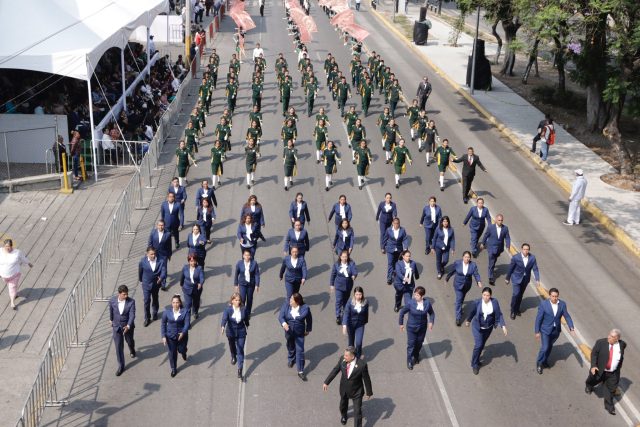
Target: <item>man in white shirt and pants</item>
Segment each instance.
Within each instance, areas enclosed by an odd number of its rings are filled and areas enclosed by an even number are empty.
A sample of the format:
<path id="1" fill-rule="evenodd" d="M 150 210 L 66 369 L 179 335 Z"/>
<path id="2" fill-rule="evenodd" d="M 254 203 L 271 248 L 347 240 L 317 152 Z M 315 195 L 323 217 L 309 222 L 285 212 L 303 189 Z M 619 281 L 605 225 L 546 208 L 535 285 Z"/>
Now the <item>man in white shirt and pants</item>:
<path id="1" fill-rule="evenodd" d="M 571 194 L 569 198 L 569 206 L 567 220 L 562 223 L 566 225 L 578 225 L 580 222 L 580 207 L 581 201 L 584 197 L 586 192 L 587 182 L 586 178 L 584 178 L 582 169 L 575 170 L 576 180 L 574 181 Z"/>

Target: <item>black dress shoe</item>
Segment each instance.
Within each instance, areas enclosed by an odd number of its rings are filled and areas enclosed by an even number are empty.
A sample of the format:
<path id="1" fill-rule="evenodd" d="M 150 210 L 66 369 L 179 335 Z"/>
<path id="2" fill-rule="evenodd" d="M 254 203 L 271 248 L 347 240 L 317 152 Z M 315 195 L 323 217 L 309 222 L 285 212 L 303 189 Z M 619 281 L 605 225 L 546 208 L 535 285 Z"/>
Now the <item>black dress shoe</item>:
<path id="1" fill-rule="evenodd" d="M 612 408 L 607 409 L 607 412 L 612 415 L 616 415 L 616 412 L 614 407 L 610 407 Z"/>
<path id="2" fill-rule="evenodd" d="M 336 324 L 339 325 L 341 324 L 341 319 L 340 317 L 336 317 Z"/>
<path id="3" fill-rule="evenodd" d="M 542 363 L 542 367 L 545 369 L 550 369 L 550 365 L 549 364 L 545 362 L 546 363 Z"/>
<path id="4" fill-rule="evenodd" d="M 234 365 L 237 363 L 237 359 L 236 356 L 232 356 L 231 360 L 231 364 Z"/>
<path id="5" fill-rule="evenodd" d="M 161 287 L 161 289 L 163 292 L 167 292 L 168 290 L 169 289 L 165 286 Z"/>
<path id="6" fill-rule="evenodd" d="M 177 374 L 177 370 L 173 369 L 174 370 L 171 370 L 170 376 L 173 377 L 175 377 Z"/>
<path id="7" fill-rule="evenodd" d="M 153 313 L 152 319 L 153 321 L 157 321 L 158 319 L 158 315 L 156 312 L 154 315 Z"/>
<path id="8" fill-rule="evenodd" d="M 413 364 L 411 362 L 407 362 L 407 367 L 409 370 L 413 370 Z"/>
<path id="9" fill-rule="evenodd" d="M 185 362 L 187 359 L 187 353 L 185 352 L 183 353 L 181 353 L 182 358 Z"/>
<path id="10" fill-rule="evenodd" d="M 460 327 L 462 322 L 462 320 L 460 319 L 456 319 L 456 326 Z"/>
<path id="11" fill-rule="evenodd" d="M 536 370 L 538 374 L 542 375 L 543 371 L 543 369 L 542 365 L 537 365 Z"/>
<path id="12" fill-rule="evenodd" d="M 194 316 L 195 319 L 197 320 L 199 317 L 199 313 L 195 313 Z"/>
<path id="13" fill-rule="evenodd" d="M 130 357 L 132 358 L 136 358 L 136 351 L 134 350 L 133 349 L 130 353 Z"/>
<path id="14" fill-rule="evenodd" d="M 438 280 L 442 279 L 443 274 L 442 276 L 442 274 L 438 274 L 437 277 Z"/>
<path id="15" fill-rule="evenodd" d="M 116 376 L 120 376 L 124 370 L 124 368 L 119 368 L 116 372 L 115 376 L 116 374 Z"/>
<path id="16" fill-rule="evenodd" d="M 420 357 L 419 355 L 415 357 L 414 360 L 414 364 L 416 365 L 420 363 Z"/>
<path id="17" fill-rule="evenodd" d="M 398 306 L 394 306 L 394 312 L 397 312 L 395 313 L 399 312 L 400 307 Z"/>
<path id="18" fill-rule="evenodd" d="M 389 278 L 387 281 L 387 285 L 391 285 L 392 283 L 392 282 Z"/>
<path id="19" fill-rule="evenodd" d="M 347 418 L 346 416 L 342 416 L 340 420 L 340 421 L 342 425 L 346 425 L 347 423 Z"/>
<path id="20" fill-rule="evenodd" d="M 248 318 L 245 320 L 245 324 L 247 328 L 248 327 L 250 326 L 250 320 Z"/>
<path id="21" fill-rule="evenodd" d="M 511 313 L 510 315 L 510 319 L 515 320 L 516 316 L 516 315 L 515 313 Z"/>
<path id="22" fill-rule="evenodd" d="M 302 381 L 306 382 L 307 380 L 307 378 L 305 374 L 303 373 L 305 372 L 300 372 L 299 371 L 298 376 Z"/>
<path id="23" fill-rule="evenodd" d="M 242 373 L 242 369 L 238 369 L 237 372 L 237 377 L 240 379 L 244 378 L 243 377 Z"/>
<path id="24" fill-rule="evenodd" d="M 592 387 L 588 385 L 586 386 L 585 387 L 585 393 L 588 394 L 592 394 L 593 390 L 593 387 Z"/>
<path id="25" fill-rule="evenodd" d="M 520 317 L 520 316 L 523 314 L 519 311 L 515 313 L 516 315 Z"/>
<path id="26" fill-rule="evenodd" d="M 143 325 L 145 327 L 146 327 L 150 324 L 150 320 L 149 319 L 145 319 Z"/>
<path id="27" fill-rule="evenodd" d="M 289 361 L 287 365 L 290 369 L 291 368 L 294 366 L 295 362 L 296 361 Z"/>
<path id="28" fill-rule="evenodd" d="M 479 369 L 478 367 L 474 367 L 472 368 L 474 375 L 478 375 L 479 373 Z"/>
<path id="29" fill-rule="evenodd" d="M 468 199 L 466 198 L 464 198 L 463 201 L 464 204 L 468 204 Z"/>
<path id="30" fill-rule="evenodd" d="M 492 286 L 495 286 L 495 280 L 491 279 L 493 280 L 489 280 L 489 284 Z"/>

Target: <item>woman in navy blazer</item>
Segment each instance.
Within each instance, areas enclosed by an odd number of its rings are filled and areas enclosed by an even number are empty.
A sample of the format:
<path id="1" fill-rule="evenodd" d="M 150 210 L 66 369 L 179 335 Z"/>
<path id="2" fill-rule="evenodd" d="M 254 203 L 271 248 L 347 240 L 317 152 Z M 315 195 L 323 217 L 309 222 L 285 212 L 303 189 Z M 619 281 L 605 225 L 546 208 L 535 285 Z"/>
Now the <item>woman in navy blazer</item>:
<path id="1" fill-rule="evenodd" d="M 214 189 L 209 187 L 208 180 L 203 180 L 201 184 L 201 188 L 198 189 L 195 196 L 195 204 L 197 211 L 202 205 L 202 200 L 208 200 L 210 206 L 215 205 L 217 208 L 217 201 Z"/>
<path id="2" fill-rule="evenodd" d="M 211 230 L 213 222 L 215 219 L 215 211 L 208 199 L 204 198 L 202 201 L 201 207 L 198 208 L 197 215 L 197 224 L 204 230 L 206 239 L 206 243 L 211 243 Z"/>
<path id="3" fill-rule="evenodd" d="M 368 323 L 369 309 L 368 301 L 364 297 L 364 292 L 361 286 L 354 287 L 353 297 L 345 308 L 342 321 L 343 329 L 343 334 L 348 336 L 348 346 L 354 346 L 356 350 L 356 357 L 361 359 L 365 357 L 362 353 L 363 339 L 366 324 Z"/>
<path id="4" fill-rule="evenodd" d="M 431 245 L 434 249 L 436 261 L 437 278 L 441 279 L 444 274 L 446 265 L 448 264 L 450 252 L 455 254 L 455 235 L 454 230 L 450 225 L 450 220 L 448 216 L 443 216 L 438 227 L 433 234 L 432 243 Z"/>
<path id="5" fill-rule="evenodd" d="M 415 280 L 420 278 L 416 263 L 411 258 L 411 253 L 408 249 L 401 253 L 401 256 L 395 266 L 394 285 L 395 293 L 395 300 L 394 311 L 398 312 L 402 304 L 403 296 L 405 305 L 411 301 L 415 286 Z"/>
<path id="6" fill-rule="evenodd" d="M 431 331 L 435 320 L 435 314 L 432 306 L 429 300 L 424 297 L 426 292 L 424 287 L 419 286 L 415 288 L 413 299 L 401 309 L 399 315 L 399 323 L 401 332 L 405 329 L 404 322 L 404 315 L 408 314 L 406 329 L 407 331 L 407 369 L 412 370 L 414 365 L 420 363 L 420 354 L 426 334 L 427 330 Z"/>
<path id="7" fill-rule="evenodd" d="M 353 229 L 350 225 L 350 221 L 346 219 L 343 219 L 339 227 L 337 228 L 333 243 L 333 249 L 339 257 L 344 250 L 351 254 L 354 244 L 355 239 L 355 235 Z"/>
<path id="8" fill-rule="evenodd" d="M 288 230 L 287 234 L 285 238 L 284 249 L 284 254 L 285 256 L 290 254 L 290 249 L 293 247 L 298 247 L 299 256 L 304 257 L 305 253 L 310 249 L 310 245 L 307 231 L 303 227 L 301 220 L 295 220 L 294 223 L 293 228 Z"/>
<path id="9" fill-rule="evenodd" d="M 442 217 L 442 210 L 436 203 L 436 197 L 431 196 L 427 205 L 424 206 L 419 223 L 419 225 L 423 226 L 425 231 L 425 255 L 427 255 L 431 252 L 433 236 L 439 224 Z"/>
<path id="10" fill-rule="evenodd" d="M 259 266 L 256 261 L 252 259 L 251 253 L 248 249 L 243 252 L 243 259 L 238 261 L 235 268 L 234 279 L 235 292 L 239 293 L 242 302 L 245 307 L 246 315 L 246 323 L 248 327 L 251 315 L 254 291 L 259 293 L 260 281 L 260 271 Z"/>
<path id="11" fill-rule="evenodd" d="M 231 354 L 231 365 L 238 365 L 237 374 L 238 378 L 242 380 L 243 376 L 244 350 L 245 341 L 247 333 L 248 319 L 245 309 L 242 305 L 240 294 L 236 292 L 231 296 L 229 304 L 223 312 L 221 323 L 221 335 L 226 332 L 227 337 Z"/>
<path id="12" fill-rule="evenodd" d="M 286 345 L 288 353 L 288 365 L 291 369 L 296 363 L 297 367 L 298 377 L 303 381 L 307 380 L 304 371 L 305 362 L 304 355 L 304 344 L 305 338 L 312 330 L 312 317 L 310 309 L 304 302 L 302 297 L 299 293 L 295 293 L 282 305 L 278 319 L 280 324 L 285 332 Z"/>
<path id="13" fill-rule="evenodd" d="M 347 219 L 350 222 L 352 219 L 352 213 L 351 206 L 347 203 L 347 199 L 345 195 L 340 195 L 338 203 L 335 203 L 328 215 L 328 223 L 335 215 L 335 223 L 336 229 L 338 229 L 343 219 Z"/>
<path id="14" fill-rule="evenodd" d="M 291 202 L 289 210 L 289 216 L 291 223 L 292 229 L 296 220 L 300 220 L 303 229 L 307 221 L 310 222 L 310 217 L 307 203 L 303 199 L 303 194 L 299 192 L 296 195 L 295 200 Z"/>
<path id="15" fill-rule="evenodd" d="M 389 228 L 392 224 L 393 219 L 398 217 L 397 208 L 396 203 L 392 201 L 392 197 L 391 193 L 386 193 L 384 201 L 380 202 L 376 214 L 376 220 L 379 224 L 380 236 L 380 246 L 383 247 L 383 239 L 385 231 Z"/>
<path id="16" fill-rule="evenodd" d="M 344 250 L 339 255 L 340 259 L 333 265 L 330 277 L 330 290 L 335 292 L 335 308 L 336 322 L 339 326 L 342 321 L 344 308 L 347 302 L 358 273 L 355 263 L 350 259 L 348 251 Z"/>
<path id="17" fill-rule="evenodd" d="M 455 274 L 454 284 L 453 285 L 456 296 L 455 306 L 456 320 L 456 325 L 461 326 L 463 314 L 462 311 L 462 306 L 465 296 L 471 288 L 474 277 L 479 288 L 482 288 L 482 284 L 477 264 L 471 260 L 471 255 L 470 251 L 464 251 L 462 259 L 455 262 L 454 267 L 446 276 L 447 283 L 451 277 Z"/>
<path id="18" fill-rule="evenodd" d="M 469 225 L 471 251 L 473 258 L 476 258 L 479 251 L 478 244 L 481 236 L 484 231 L 486 225 L 491 225 L 491 217 L 488 208 L 484 207 L 484 198 L 477 198 L 477 206 L 471 207 L 463 222 L 464 225 L 471 221 Z"/>
<path id="19" fill-rule="evenodd" d="M 298 248 L 291 248 L 291 254 L 284 257 L 279 274 L 280 281 L 285 280 L 286 296 L 288 301 L 290 299 L 292 294 L 299 292 L 300 288 L 305 282 L 307 274 L 307 269 L 305 260 L 303 257 L 299 257 Z"/>
<path id="20" fill-rule="evenodd" d="M 246 250 L 251 251 L 252 258 L 255 258 L 255 254 L 258 246 L 258 239 L 261 238 L 265 240 L 257 225 L 253 221 L 251 214 L 246 214 L 243 218 L 242 222 L 238 225 L 237 233 L 237 237 L 240 243 L 241 254 Z"/>
<path id="21" fill-rule="evenodd" d="M 204 264 L 207 252 L 206 251 L 206 238 L 201 234 L 201 230 L 199 224 L 194 224 L 192 228 L 192 233 L 188 235 L 187 240 L 187 245 L 189 249 L 189 253 L 195 255 L 197 263 L 200 267 L 204 268 Z"/>
<path id="22" fill-rule="evenodd" d="M 171 307 L 167 307 L 163 313 L 161 321 L 161 334 L 163 345 L 168 348 L 168 356 L 171 369 L 170 377 L 174 377 L 177 373 L 177 356 L 179 352 L 185 362 L 187 358 L 188 331 L 190 326 L 190 317 L 187 311 L 183 307 L 180 295 L 173 295 L 171 302 Z"/>
<path id="23" fill-rule="evenodd" d="M 492 289 L 486 286 L 482 291 L 482 297 L 474 302 L 472 306 L 473 307 L 465 323 L 466 326 L 472 326 L 472 332 L 474 339 L 474 347 L 471 362 L 471 366 L 474 374 L 477 375 L 479 371 L 480 361 L 480 357 L 485 345 L 493 330 L 499 326 L 501 327 L 505 336 L 507 335 L 507 330 L 501 310 L 498 301 L 492 297 Z"/>
<path id="24" fill-rule="evenodd" d="M 185 309 L 190 316 L 192 313 L 196 320 L 199 316 L 200 301 L 203 289 L 204 279 L 204 275 L 203 268 L 197 264 L 196 256 L 193 254 L 188 254 L 188 264 L 183 267 L 180 282 L 180 286 L 183 292 L 183 296 Z"/>
<path id="25" fill-rule="evenodd" d="M 265 225 L 265 221 L 262 206 L 258 201 L 257 196 L 251 195 L 248 199 L 247 203 L 241 208 L 240 218 L 243 222 L 246 215 L 251 215 L 253 222 L 256 226 L 259 232 Z"/>
<path id="26" fill-rule="evenodd" d="M 392 226 L 386 230 L 383 237 L 381 249 L 382 253 L 387 255 L 388 266 L 387 269 L 387 284 L 391 286 L 395 266 L 402 252 L 403 251 L 408 249 L 408 236 L 404 227 L 401 227 L 399 218 L 394 218 L 392 222 Z"/>

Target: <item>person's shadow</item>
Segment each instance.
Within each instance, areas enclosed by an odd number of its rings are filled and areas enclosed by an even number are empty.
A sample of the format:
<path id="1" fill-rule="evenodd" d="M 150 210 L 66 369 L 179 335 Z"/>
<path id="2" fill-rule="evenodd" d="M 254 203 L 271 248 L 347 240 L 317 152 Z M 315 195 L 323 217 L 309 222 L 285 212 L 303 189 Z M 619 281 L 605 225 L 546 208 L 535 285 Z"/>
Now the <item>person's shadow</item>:
<path id="1" fill-rule="evenodd" d="M 336 343 L 323 343 L 316 346 L 305 352 L 305 359 L 310 361 L 305 370 L 308 373 L 312 372 L 320 363 L 323 359 L 330 356 L 335 355 L 339 348 Z"/>
<path id="2" fill-rule="evenodd" d="M 363 411 L 364 426 L 373 426 L 380 420 L 385 420 L 391 418 L 396 406 L 391 398 L 377 398 L 375 397 L 370 400 L 363 400 L 362 413 Z M 352 412 L 350 416 L 354 416 Z"/>
<path id="3" fill-rule="evenodd" d="M 273 342 L 245 356 L 245 363 L 250 360 L 253 363 L 250 363 L 248 368 L 245 373 L 245 378 L 247 378 L 256 370 L 259 365 L 267 359 L 278 351 L 282 345 L 280 342 Z"/>
<path id="4" fill-rule="evenodd" d="M 486 346 L 484 350 L 484 354 L 482 358 L 482 361 L 485 366 L 490 364 L 494 359 L 504 357 L 513 357 L 515 363 L 518 363 L 518 356 L 516 348 L 514 344 L 509 341 L 505 341 L 505 342 L 493 344 Z"/>

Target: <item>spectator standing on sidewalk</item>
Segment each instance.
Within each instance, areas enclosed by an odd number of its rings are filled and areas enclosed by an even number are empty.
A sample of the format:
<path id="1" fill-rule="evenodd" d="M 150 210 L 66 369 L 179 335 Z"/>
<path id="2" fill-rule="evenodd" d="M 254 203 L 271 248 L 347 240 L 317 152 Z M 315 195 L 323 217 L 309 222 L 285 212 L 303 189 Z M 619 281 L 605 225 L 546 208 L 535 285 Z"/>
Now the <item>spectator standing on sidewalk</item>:
<path id="1" fill-rule="evenodd" d="M 576 180 L 574 181 L 571 194 L 569 198 L 569 206 L 567 220 L 563 222 L 566 225 L 578 225 L 580 222 L 580 206 L 582 198 L 584 198 L 586 192 L 587 182 L 586 178 L 584 178 L 582 169 L 575 170 Z"/>
<path id="2" fill-rule="evenodd" d="M 550 146 L 555 143 L 555 132 L 554 123 L 552 118 L 547 118 L 547 124 L 544 126 L 540 136 L 541 145 L 540 150 L 540 156 L 543 161 L 547 161 Z"/>
<path id="3" fill-rule="evenodd" d="M 356 0 L 355 3 L 355 7 L 357 11 L 360 11 L 361 0 Z"/>
<path id="4" fill-rule="evenodd" d="M 81 144 L 81 137 L 79 132 L 74 130 L 72 133 L 72 139 L 70 143 L 70 152 L 73 162 L 73 176 L 75 181 L 80 181 L 81 179 L 79 172 L 80 166 Z"/>
<path id="5" fill-rule="evenodd" d="M 7 285 L 12 309 L 16 310 L 15 300 L 17 296 L 21 274 L 20 269 L 21 265 L 28 264 L 30 268 L 33 266 L 24 254 L 19 250 L 13 248 L 13 239 L 7 239 L 3 241 L 3 246 L 0 250 L 0 276 Z"/>
<path id="6" fill-rule="evenodd" d="M 545 118 L 539 122 L 536 135 L 533 139 L 532 141 L 532 145 L 531 152 L 534 153 L 536 152 L 537 144 L 537 142 L 541 139 L 541 135 L 550 118 L 551 118 L 549 114 L 545 114 Z"/>

